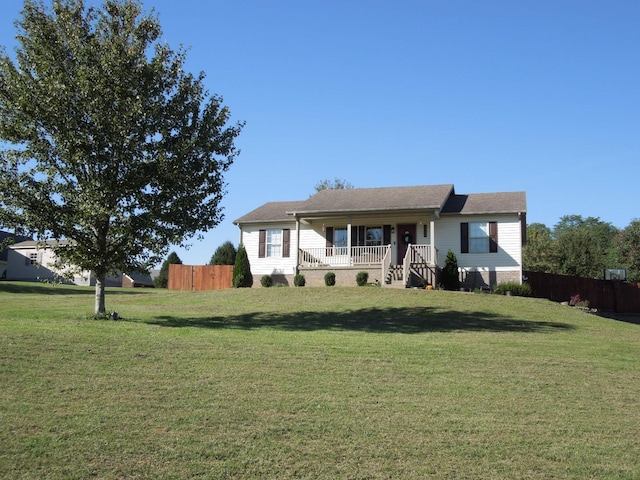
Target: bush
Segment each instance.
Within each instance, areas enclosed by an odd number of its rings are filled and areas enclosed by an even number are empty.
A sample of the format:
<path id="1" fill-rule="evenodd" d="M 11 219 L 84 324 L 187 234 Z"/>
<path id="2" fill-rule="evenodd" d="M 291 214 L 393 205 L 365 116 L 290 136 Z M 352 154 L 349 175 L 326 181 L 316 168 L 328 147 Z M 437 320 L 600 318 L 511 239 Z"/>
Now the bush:
<path id="1" fill-rule="evenodd" d="M 334 286 L 335 284 L 335 273 L 333 272 L 327 272 L 324 277 L 325 285 L 328 286 Z"/>
<path id="2" fill-rule="evenodd" d="M 368 277 L 369 273 L 366 271 L 361 271 L 357 273 L 356 277 L 356 281 L 358 286 L 366 286 L 368 281 Z"/>
<path id="3" fill-rule="evenodd" d="M 457 258 L 453 252 L 450 249 L 447 254 L 444 267 L 441 273 L 441 282 L 445 290 L 459 290 L 460 286 L 459 272 L 458 269 Z"/>
<path id="4" fill-rule="evenodd" d="M 263 275 L 261 278 L 261 286 L 267 288 L 273 286 L 273 280 L 271 276 L 267 275 Z"/>
<path id="5" fill-rule="evenodd" d="M 294 278 L 294 286 L 301 287 L 305 286 L 305 282 L 306 283 L 304 275 L 300 274 L 296 274 Z"/>
<path id="6" fill-rule="evenodd" d="M 517 282 L 513 281 L 509 281 L 500 283 L 493 288 L 493 294 L 506 295 L 508 291 L 512 296 L 531 296 L 532 292 L 530 285 L 526 283 L 521 284 Z"/>
<path id="7" fill-rule="evenodd" d="M 217 248 L 209 263 L 211 265 L 235 265 L 236 255 L 237 257 L 237 252 L 234 246 L 231 241 L 227 241 Z"/>
<path id="8" fill-rule="evenodd" d="M 253 279 L 248 258 L 245 247 L 240 244 L 237 254 L 233 272 L 233 285 L 235 288 L 248 287 L 252 287 L 253 283 Z"/>
<path id="9" fill-rule="evenodd" d="M 160 271 L 158 275 L 154 280 L 154 284 L 156 288 L 168 288 L 168 280 L 169 264 L 182 264 L 181 260 L 175 251 L 174 251 L 169 254 L 166 260 L 162 263 Z"/>

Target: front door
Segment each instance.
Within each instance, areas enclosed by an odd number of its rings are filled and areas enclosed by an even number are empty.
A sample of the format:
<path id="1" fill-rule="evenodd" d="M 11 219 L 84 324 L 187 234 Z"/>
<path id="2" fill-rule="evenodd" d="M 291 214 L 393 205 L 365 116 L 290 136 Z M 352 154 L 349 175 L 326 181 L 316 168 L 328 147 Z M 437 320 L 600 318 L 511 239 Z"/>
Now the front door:
<path id="1" fill-rule="evenodd" d="M 402 264 L 409 244 L 416 244 L 416 224 L 398 224 L 397 227 L 397 264 Z"/>

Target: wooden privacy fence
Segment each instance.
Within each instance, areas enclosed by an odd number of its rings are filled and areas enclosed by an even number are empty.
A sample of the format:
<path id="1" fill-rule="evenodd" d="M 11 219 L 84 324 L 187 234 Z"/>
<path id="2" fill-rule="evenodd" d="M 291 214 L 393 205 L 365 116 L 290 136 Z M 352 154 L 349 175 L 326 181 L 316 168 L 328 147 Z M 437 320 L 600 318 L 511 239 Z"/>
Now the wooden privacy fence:
<path id="1" fill-rule="evenodd" d="M 579 295 L 582 300 L 587 300 L 591 308 L 619 313 L 640 313 L 640 289 L 637 284 L 618 281 L 609 281 L 577 277 L 525 271 L 524 275 L 532 289 L 533 296 L 559 302 L 568 301 L 575 295 Z"/>
<path id="2" fill-rule="evenodd" d="M 191 291 L 218 290 L 232 287 L 233 273 L 233 265 L 218 265 L 196 266 L 176 264 L 169 264 L 168 289 L 172 290 Z"/>

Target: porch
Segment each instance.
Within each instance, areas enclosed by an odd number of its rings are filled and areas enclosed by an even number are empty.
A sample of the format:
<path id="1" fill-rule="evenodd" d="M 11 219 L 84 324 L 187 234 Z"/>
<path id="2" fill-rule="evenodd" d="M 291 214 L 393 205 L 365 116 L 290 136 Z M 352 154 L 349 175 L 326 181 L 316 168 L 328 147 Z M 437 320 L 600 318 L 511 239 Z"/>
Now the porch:
<path id="1" fill-rule="evenodd" d="M 419 286 L 427 284 L 437 285 L 437 249 L 429 245 L 408 244 L 402 262 L 397 265 L 392 265 L 392 245 L 372 246 L 332 247 L 299 249 L 298 256 L 298 266 L 305 269 L 312 268 L 336 268 L 353 270 L 379 268 L 382 286 L 393 286 L 406 287 Z"/>

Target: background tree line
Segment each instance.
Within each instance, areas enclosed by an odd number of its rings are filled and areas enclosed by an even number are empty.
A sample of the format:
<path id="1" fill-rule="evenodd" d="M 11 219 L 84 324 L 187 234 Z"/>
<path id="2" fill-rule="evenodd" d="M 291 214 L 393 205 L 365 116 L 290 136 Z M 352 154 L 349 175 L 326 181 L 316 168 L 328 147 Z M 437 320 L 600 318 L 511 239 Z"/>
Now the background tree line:
<path id="1" fill-rule="evenodd" d="M 534 223 L 527 226 L 527 243 L 523 250 L 525 270 L 593 278 L 603 278 L 604 268 L 626 268 L 629 281 L 640 282 L 640 219 L 634 219 L 625 229 L 618 229 L 610 223 L 601 221 L 598 217 L 583 217 L 579 215 L 566 215 L 552 229 L 541 223 Z"/>

